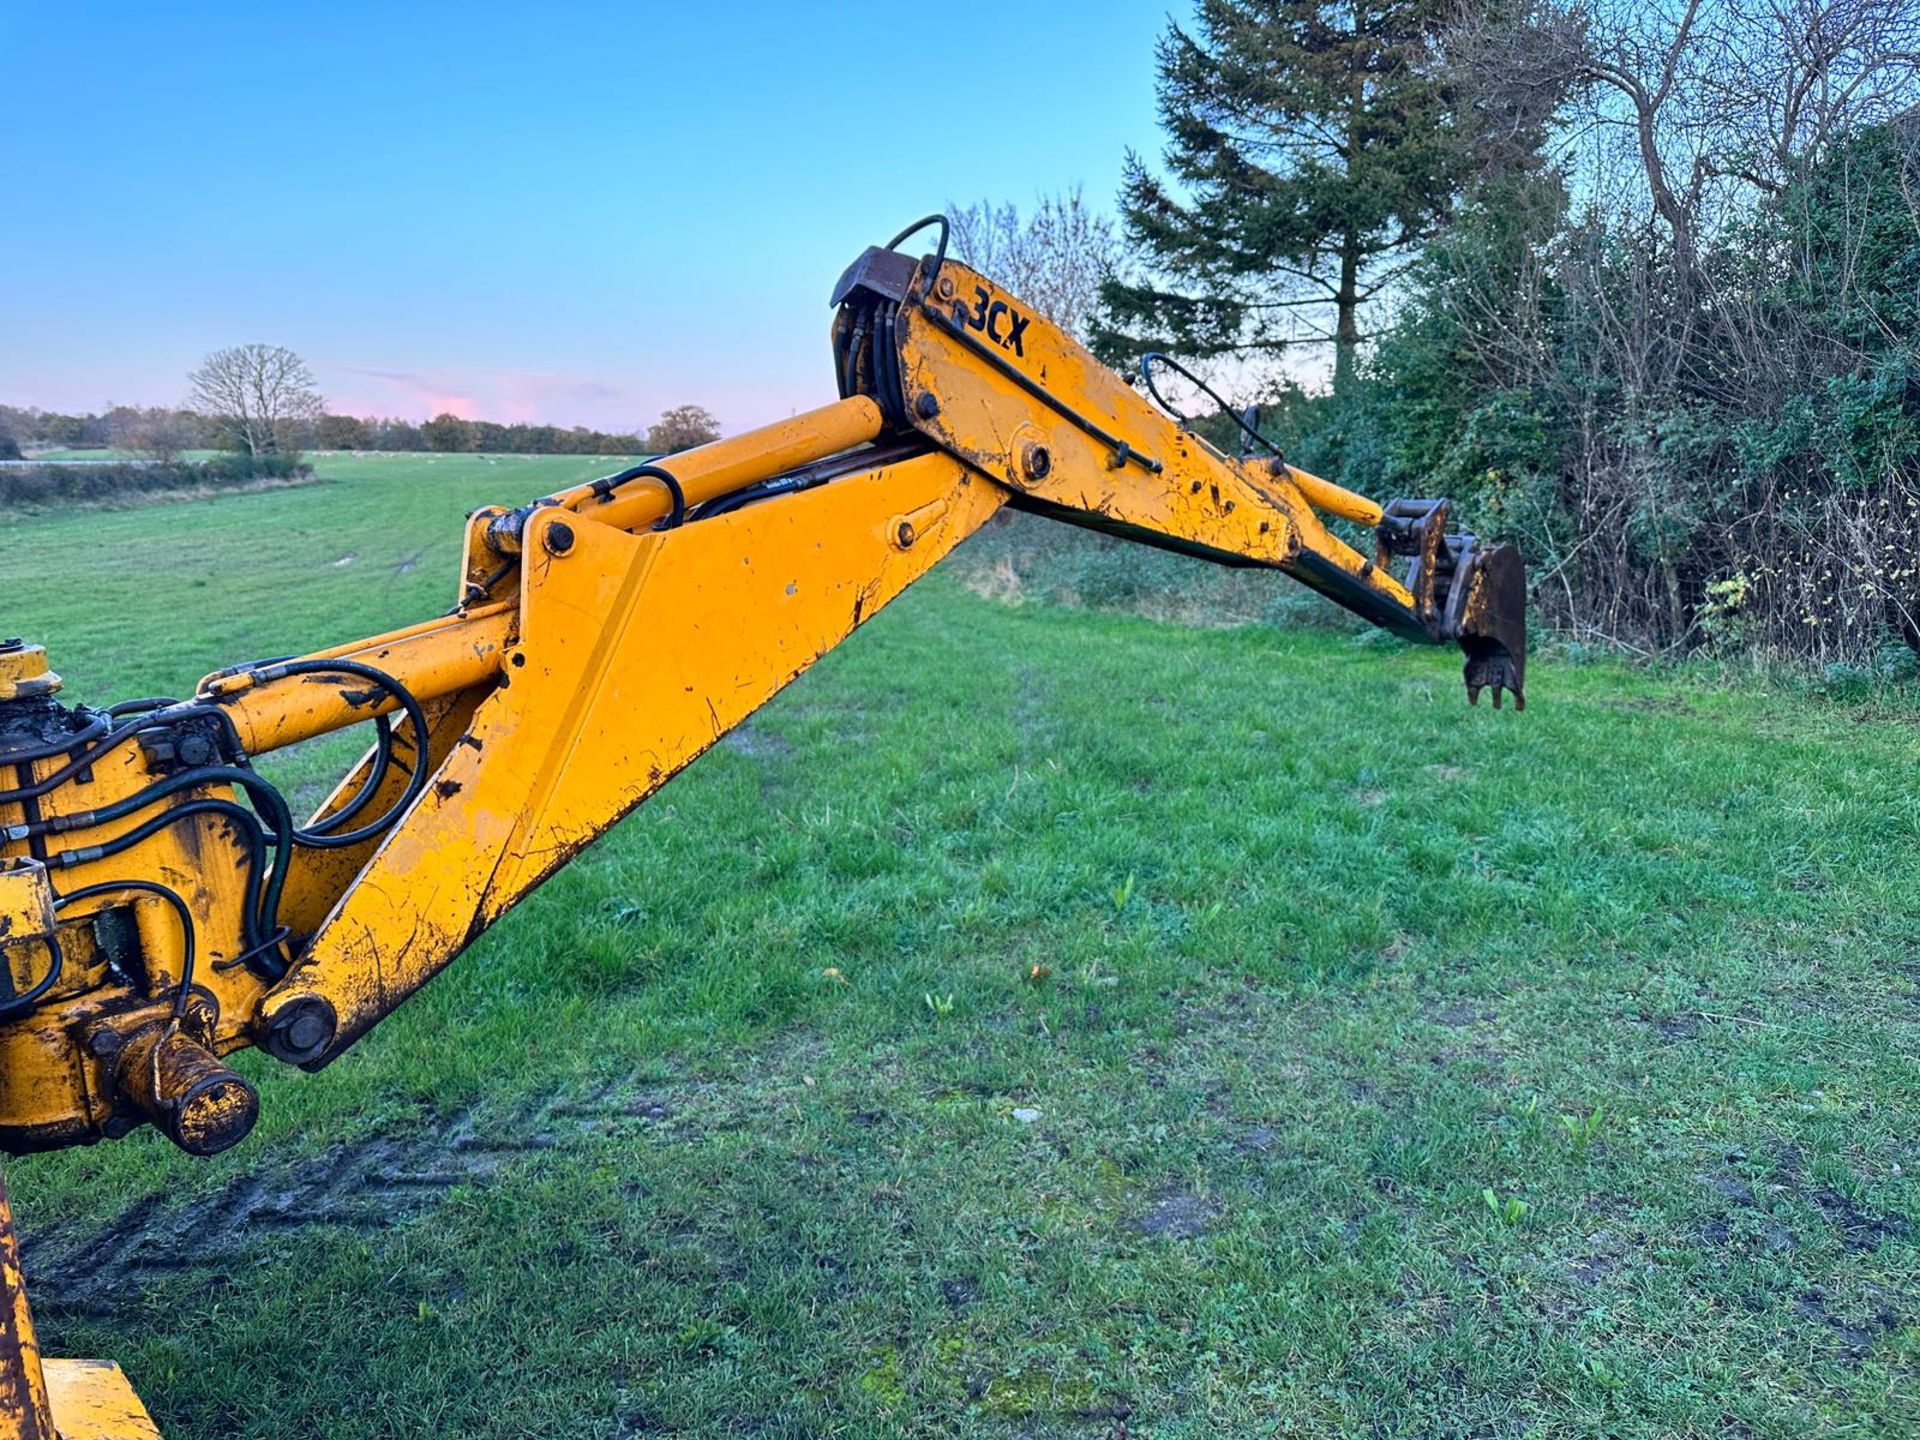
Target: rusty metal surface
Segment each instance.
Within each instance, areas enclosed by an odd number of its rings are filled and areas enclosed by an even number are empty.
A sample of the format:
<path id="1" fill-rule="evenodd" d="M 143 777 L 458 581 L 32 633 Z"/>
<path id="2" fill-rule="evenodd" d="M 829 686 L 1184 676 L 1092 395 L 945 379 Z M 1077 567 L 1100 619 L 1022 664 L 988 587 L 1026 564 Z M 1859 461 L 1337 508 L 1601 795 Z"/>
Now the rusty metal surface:
<path id="1" fill-rule="evenodd" d="M 1465 680 L 1470 703 L 1477 704 L 1481 690 L 1490 688 L 1495 709 L 1501 706 L 1503 692 L 1512 694 L 1516 709 L 1525 709 L 1526 619 L 1526 587 L 1524 566 L 1516 550 L 1502 544 L 1476 553 L 1468 584 L 1461 587 L 1463 594 L 1455 635 L 1466 653 Z"/>
<path id="2" fill-rule="evenodd" d="M 258 1097 L 252 1085 L 228 1067 L 177 1021 L 170 1019 L 140 1028 L 119 1050 L 113 1072 L 119 1093 L 184 1151 L 201 1157 L 216 1154 L 239 1142 L 251 1131 L 258 1115 Z"/>
<path id="3" fill-rule="evenodd" d="M 4 1178 L 0 1178 L 0 1440 L 57 1440 L 37 1337 L 27 1301 L 18 1248 Z"/>

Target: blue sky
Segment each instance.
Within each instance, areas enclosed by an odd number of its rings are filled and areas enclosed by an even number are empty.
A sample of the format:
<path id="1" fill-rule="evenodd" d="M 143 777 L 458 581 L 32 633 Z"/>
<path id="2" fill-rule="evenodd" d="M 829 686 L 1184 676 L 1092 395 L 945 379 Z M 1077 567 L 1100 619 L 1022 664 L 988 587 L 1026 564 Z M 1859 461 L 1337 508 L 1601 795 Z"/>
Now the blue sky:
<path id="1" fill-rule="evenodd" d="M 0 0 L 0 169 L 9 199 L 0 229 L 0 402 L 65 409 L 177 401 L 188 369 L 210 348 L 252 340 L 288 345 L 308 358 L 335 409 L 421 416 L 443 407 L 487 417 L 631 428 L 676 402 L 704 403 L 735 430 L 832 399 L 825 302 L 839 270 L 862 249 L 927 211 L 983 198 L 1020 203 L 1079 183 L 1098 208 L 1111 209 L 1127 147 L 1156 153 L 1152 52 L 1169 0 L 982 5 L 697 3 L 610 6 L 126 5 Z"/>

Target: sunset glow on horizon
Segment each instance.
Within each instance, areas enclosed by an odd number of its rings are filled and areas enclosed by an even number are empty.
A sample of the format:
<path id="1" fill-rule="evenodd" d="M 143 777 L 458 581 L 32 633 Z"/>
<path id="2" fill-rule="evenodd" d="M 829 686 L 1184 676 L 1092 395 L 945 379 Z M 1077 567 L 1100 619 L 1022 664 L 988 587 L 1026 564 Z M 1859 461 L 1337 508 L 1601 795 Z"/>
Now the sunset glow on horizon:
<path id="1" fill-rule="evenodd" d="M 974 6 L 935 48 L 915 50 L 925 13 L 863 2 L 833 12 L 771 4 L 414 8 L 343 4 L 320 21 L 273 6 L 16 3 L 0 8 L 0 53 L 19 58 L 0 93 L 0 155 L 16 206 L 0 235 L 0 403 L 67 411 L 180 401 L 187 371 L 212 349 L 253 340 L 288 346 L 307 359 L 334 411 L 425 419 L 434 413 L 631 431 L 677 403 L 703 404 L 733 431 L 831 399 L 827 300 L 835 278 L 860 251 L 928 211 L 985 200 L 1021 205 L 1080 184 L 1094 207 L 1111 212 L 1127 147 L 1155 153 L 1152 47 L 1167 22 L 1164 3 Z M 964 39 L 977 53 L 955 69 L 946 52 Z"/>

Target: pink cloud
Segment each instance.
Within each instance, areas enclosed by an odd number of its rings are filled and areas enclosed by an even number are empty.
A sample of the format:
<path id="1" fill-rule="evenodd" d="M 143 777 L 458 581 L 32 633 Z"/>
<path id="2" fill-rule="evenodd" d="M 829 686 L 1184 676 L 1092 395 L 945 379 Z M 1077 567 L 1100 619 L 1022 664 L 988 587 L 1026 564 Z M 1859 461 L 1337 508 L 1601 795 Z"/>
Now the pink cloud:
<path id="1" fill-rule="evenodd" d="M 418 420 L 447 411 L 466 419 L 590 426 L 599 429 L 627 430 L 646 421 L 646 406 L 637 396 L 594 380 L 539 372 L 468 368 L 405 371 L 342 366 L 320 376 L 332 410 L 343 413 L 395 415 Z"/>

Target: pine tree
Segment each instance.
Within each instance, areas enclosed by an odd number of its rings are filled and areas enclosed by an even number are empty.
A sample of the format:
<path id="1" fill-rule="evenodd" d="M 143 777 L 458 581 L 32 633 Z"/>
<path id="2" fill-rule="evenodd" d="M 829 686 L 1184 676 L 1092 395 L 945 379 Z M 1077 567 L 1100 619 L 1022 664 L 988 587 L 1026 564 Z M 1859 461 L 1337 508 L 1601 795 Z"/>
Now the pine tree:
<path id="1" fill-rule="evenodd" d="M 1115 362 L 1161 347 L 1195 357 L 1272 354 L 1304 337 L 1334 340 L 1336 390 L 1353 375 L 1362 308 L 1390 278 L 1394 265 L 1434 233 L 1463 177 L 1466 160 L 1450 135 L 1448 96 L 1433 54 L 1440 28 L 1458 9 L 1452 0 L 1201 0 L 1193 30 L 1173 24 L 1158 46 L 1158 107 L 1169 141 L 1163 157 L 1175 189 L 1131 153 L 1120 204 L 1127 232 L 1165 285 L 1110 282 L 1104 289 L 1108 318 L 1096 335 L 1096 348 Z"/>

